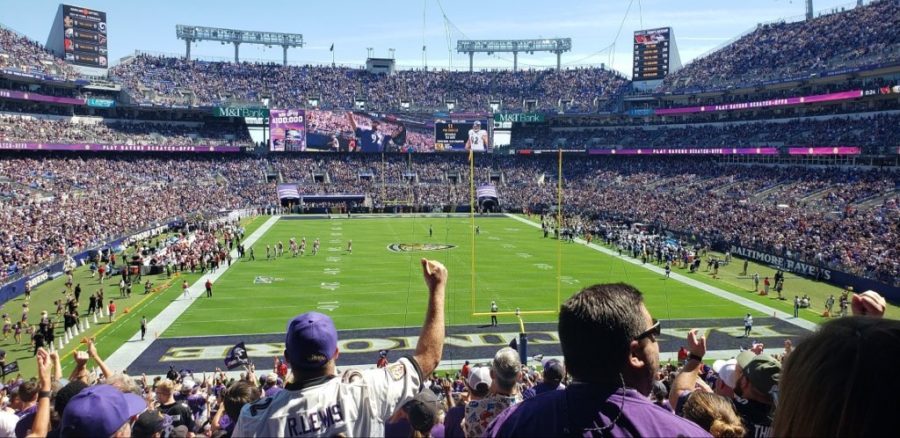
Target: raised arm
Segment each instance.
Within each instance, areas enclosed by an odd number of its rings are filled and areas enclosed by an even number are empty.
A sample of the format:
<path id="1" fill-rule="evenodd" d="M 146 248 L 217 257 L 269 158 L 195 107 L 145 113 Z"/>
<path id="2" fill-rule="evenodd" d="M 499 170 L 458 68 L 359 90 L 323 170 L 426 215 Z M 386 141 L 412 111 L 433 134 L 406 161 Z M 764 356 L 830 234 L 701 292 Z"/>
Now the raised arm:
<path id="1" fill-rule="evenodd" d="M 348 112 L 347 115 L 349 122 L 353 131 L 355 132 L 357 128 L 356 122 L 352 112 Z"/>
<path id="2" fill-rule="evenodd" d="M 32 425 L 29 437 L 46 437 L 49 431 L 50 415 L 50 409 L 51 376 L 53 365 L 52 360 L 47 352 L 41 347 L 36 354 L 37 360 L 39 391 L 37 408 Z"/>
<path id="3" fill-rule="evenodd" d="M 100 369 L 103 374 L 108 380 L 113 374 L 99 355 L 96 349 L 93 339 L 88 339 L 88 353 L 90 357 Z"/>
<path id="4" fill-rule="evenodd" d="M 674 410 L 677 405 L 678 398 L 683 390 L 691 391 L 695 388 L 698 377 L 698 370 L 702 364 L 702 359 L 705 355 L 706 351 L 706 339 L 698 334 L 697 329 L 692 329 L 688 334 L 687 338 L 688 344 L 689 358 L 681 371 L 675 378 L 671 387 L 669 397 L 670 404 Z"/>
<path id="5" fill-rule="evenodd" d="M 439 262 L 431 260 L 422 259 L 423 275 L 429 291 L 428 307 L 426 312 L 425 319 L 416 347 L 414 358 L 419 365 L 423 376 L 429 376 L 437 366 L 441 358 L 444 340 L 444 302 L 448 273 L 445 267 Z"/>

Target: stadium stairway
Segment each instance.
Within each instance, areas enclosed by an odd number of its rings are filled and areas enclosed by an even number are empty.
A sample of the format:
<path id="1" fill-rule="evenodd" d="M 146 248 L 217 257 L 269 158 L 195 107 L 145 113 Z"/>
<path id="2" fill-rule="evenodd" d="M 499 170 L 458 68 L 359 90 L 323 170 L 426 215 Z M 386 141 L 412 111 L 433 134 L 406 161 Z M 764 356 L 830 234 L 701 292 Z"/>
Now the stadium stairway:
<path id="1" fill-rule="evenodd" d="M 780 182 L 773 185 L 766 187 L 750 196 L 750 201 L 756 203 L 765 202 L 768 195 L 772 193 L 781 189 L 786 188 L 794 184 L 791 183 L 786 183 Z"/>
<path id="2" fill-rule="evenodd" d="M 884 204 L 884 202 L 891 198 L 900 196 L 900 190 L 895 190 L 885 194 L 877 195 L 867 198 L 851 205 L 860 212 L 865 212 L 871 210 Z"/>

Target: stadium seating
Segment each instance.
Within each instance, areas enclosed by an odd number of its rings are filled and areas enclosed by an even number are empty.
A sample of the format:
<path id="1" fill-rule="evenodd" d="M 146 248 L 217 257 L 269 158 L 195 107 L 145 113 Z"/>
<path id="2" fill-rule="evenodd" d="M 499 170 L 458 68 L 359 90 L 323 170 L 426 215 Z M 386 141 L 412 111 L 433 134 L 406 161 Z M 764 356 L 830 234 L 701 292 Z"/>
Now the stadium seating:
<path id="1" fill-rule="evenodd" d="M 77 73 L 67 64 L 47 51 L 39 44 L 9 29 L 0 27 L 0 69 L 7 69 L 19 73 L 53 77 L 58 80 L 66 80 L 78 77 Z"/>
<path id="2" fill-rule="evenodd" d="M 274 183 L 266 183 L 264 173 L 274 174 L 286 182 L 298 183 L 302 194 L 348 193 L 368 195 L 374 208 L 402 205 L 426 208 L 468 204 L 468 164 L 463 155 L 417 155 L 411 161 L 402 156 L 328 155 L 258 159 L 243 157 L 210 159 L 164 158 L 99 158 L 95 157 L 13 158 L 0 161 L 0 182 L 4 182 L 1 221 L 17 225 L 0 231 L 0 254 L 7 274 L 47 261 L 52 257 L 186 212 L 277 205 Z M 646 160 L 572 158 L 565 161 L 567 209 L 596 219 L 659 224 L 673 231 L 787 254 L 893 283 L 900 277 L 897 249 L 886 243 L 896 241 L 899 218 L 896 170 L 853 171 L 799 168 L 739 167 L 718 166 L 707 160 L 684 159 Z M 493 171 L 503 176 L 496 182 L 502 205 L 508 209 L 535 209 L 556 203 L 556 161 L 532 157 L 476 158 L 476 182 L 489 182 Z M 49 208 L 43 203 L 54 196 L 62 206 L 78 204 L 78 208 Z M 451 176 L 459 176 L 459 184 L 449 183 Z"/>
<path id="3" fill-rule="evenodd" d="M 623 92 L 628 81 L 607 69 L 591 68 L 556 71 L 484 72 L 461 72 L 406 70 L 389 76 L 344 67 L 283 66 L 275 64 L 262 64 L 191 61 L 142 55 L 118 65 L 110 73 L 121 82 L 135 100 L 142 103 L 205 106 L 221 104 L 228 101 L 258 102 L 267 96 L 275 108 L 302 108 L 307 106 L 307 99 L 318 97 L 322 108 L 353 108 L 356 98 L 366 98 L 367 108 L 378 110 L 398 110 L 402 100 L 408 100 L 414 108 L 446 109 L 445 100 L 456 100 L 456 110 L 489 110 L 489 99 L 502 100 L 504 110 L 521 110 L 525 99 L 537 100 L 535 110 L 555 111 L 561 99 L 569 99 L 573 102 L 569 110 L 575 112 L 587 112 L 595 109 L 594 99 L 605 101 Z"/>
<path id="4" fill-rule="evenodd" d="M 616 147 L 669 148 L 704 148 L 778 146 L 860 146 L 865 153 L 877 153 L 894 152 L 890 148 L 900 136 L 900 115 L 888 113 L 871 116 L 808 118 L 717 123 L 707 123 L 631 126 L 615 126 L 573 129 L 569 128 L 552 130 L 548 127 L 524 128 L 514 128 L 512 143 L 515 148 L 544 149 L 555 149 L 559 147 L 574 149 L 612 148 Z"/>
<path id="5" fill-rule="evenodd" d="M 169 146 L 170 145 L 219 145 L 248 146 L 252 145 L 247 128 L 243 125 L 209 125 L 198 123 L 184 123 L 180 124 L 146 121 L 106 120 L 95 118 L 83 118 L 78 120 L 56 119 L 27 115 L 0 115 L 0 141 L 26 141 L 52 143 L 83 143 Z"/>
<path id="6" fill-rule="evenodd" d="M 663 87 L 656 91 L 680 93 L 756 84 L 783 79 L 804 79 L 821 72 L 900 61 L 900 50 L 897 46 L 900 30 L 896 24 L 900 19 L 900 4 L 893 0 L 881 0 L 868 5 L 799 22 L 765 24 L 728 45 L 688 64 L 681 70 L 665 78 Z"/>

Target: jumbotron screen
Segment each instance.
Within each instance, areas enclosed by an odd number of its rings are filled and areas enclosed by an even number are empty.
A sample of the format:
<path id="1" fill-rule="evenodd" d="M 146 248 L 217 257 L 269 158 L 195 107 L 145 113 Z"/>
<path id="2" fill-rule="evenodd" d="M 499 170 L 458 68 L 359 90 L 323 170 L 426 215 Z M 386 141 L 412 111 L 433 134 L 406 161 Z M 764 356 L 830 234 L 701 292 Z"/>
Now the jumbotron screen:
<path id="1" fill-rule="evenodd" d="M 470 148 L 476 152 L 483 152 L 490 151 L 492 147 L 492 138 L 488 118 L 465 118 L 463 119 L 436 119 L 434 124 L 435 138 L 435 151 L 466 151 Z"/>
<path id="2" fill-rule="evenodd" d="M 671 27 L 635 31 L 634 36 L 633 61 L 633 81 L 662 80 L 669 72 L 669 56 Z"/>
<path id="3" fill-rule="evenodd" d="M 88 67 L 103 68 L 108 68 L 107 27 L 107 17 L 105 12 L 68 5 L 62 5 L 63 11 L 63 47 L 64 59 L 71 64 Z"/>

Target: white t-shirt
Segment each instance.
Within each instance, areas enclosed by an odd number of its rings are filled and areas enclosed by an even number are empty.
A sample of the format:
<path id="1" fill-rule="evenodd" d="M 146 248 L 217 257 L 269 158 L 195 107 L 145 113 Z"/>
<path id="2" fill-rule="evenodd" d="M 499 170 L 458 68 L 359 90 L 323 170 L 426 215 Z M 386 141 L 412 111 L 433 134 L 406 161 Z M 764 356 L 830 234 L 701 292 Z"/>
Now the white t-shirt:
<path id="1" fill-rule="evenodd" d="M 338 434 L 348 437 L 384 436 L 384 424 L 394 411 L 418 393 L 421 385 L 421 378 L 410 360 L 403 358 L 387 367 L 359 371 L 359 378 L 347 384 L 339 377 L 327 377 L 299 389 L 291 389 L 290 385 L 284 390 L 243 407 L 233 433 L 233 437 L 291 437 L 334 436 Z"/>
<path id="2" fill-rule="evenodd" d="M 468 136 L 472 151 L 485 151 L 484 136 L 486 136 L 486 131 L 482 130 L 477 131 L 470 129 L 468 133 Z"/>

